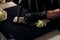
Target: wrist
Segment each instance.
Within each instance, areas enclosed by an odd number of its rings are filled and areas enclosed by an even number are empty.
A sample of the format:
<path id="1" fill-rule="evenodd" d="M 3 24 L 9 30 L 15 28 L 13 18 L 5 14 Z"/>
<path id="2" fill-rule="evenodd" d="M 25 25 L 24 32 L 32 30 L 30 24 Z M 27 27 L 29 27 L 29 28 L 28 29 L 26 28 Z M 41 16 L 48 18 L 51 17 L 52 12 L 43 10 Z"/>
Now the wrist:
<path id="1" fill-rule="evenodd" d="M 55 10 L 50 10 L 46 12 L 47 18 L 50 19 L 56 18 L 60 17 L 60 9 L 53 9 Z"/>
<path id="2" fill-rule="evenodd" d="M 47 18 L 47 12 L 45 11 L 44 10 L 42 14 L 44 15 L 42 16 L 44 20 L 45 19 Z"/>

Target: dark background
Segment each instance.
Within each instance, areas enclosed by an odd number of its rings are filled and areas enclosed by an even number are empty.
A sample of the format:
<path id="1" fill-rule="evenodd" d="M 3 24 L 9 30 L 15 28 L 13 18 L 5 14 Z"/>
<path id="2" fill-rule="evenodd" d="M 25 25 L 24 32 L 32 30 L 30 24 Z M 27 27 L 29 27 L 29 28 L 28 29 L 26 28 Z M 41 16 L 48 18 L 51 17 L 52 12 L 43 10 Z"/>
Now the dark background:
<path id="1" fill-rule="evenodd" d="M 38 2 L 37 6 L 38 5 L 39 12 L 44 10 L 42 9 L 44 8 L 42 8 L 44 4 L 46 9 L 46 10 L 50 10 L 55 9 L 59 7 L 58 0 L 41 0 L 37 0 Z M 32 12 L 36 12 L 36 5 L 35 0 L 30 0 L 31 1 L 30 4 L 31 2 L 31 8 Z M 29 0 L 21 0 L 23 1 L 21 3 L 22 7 L 23 7 L 27 9 L 28 9 L 29 1 L 28 3 Z M 15 3 L 18 4 L 18 1 L 20 0 L 14 0 Z M 53 3 L 51 2 L 53 1 Z"/>

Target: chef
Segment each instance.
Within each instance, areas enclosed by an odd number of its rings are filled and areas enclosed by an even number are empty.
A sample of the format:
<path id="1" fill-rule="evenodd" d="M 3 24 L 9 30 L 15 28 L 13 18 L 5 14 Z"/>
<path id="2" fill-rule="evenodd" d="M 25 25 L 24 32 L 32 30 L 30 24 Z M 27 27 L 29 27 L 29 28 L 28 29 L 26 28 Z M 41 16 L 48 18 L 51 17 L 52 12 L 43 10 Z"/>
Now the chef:
<path id="1" fill-rule="evenodd" d="M 17 19 L 18 19 L 18 23 L 26 23 L 27 22 L 27 23 L 33 23 L 33 22 L 36 22 L 36 19 L 38 22 L 39 18 L 41 19 L 41 18 L 44 19 L 44 17 L 46 17 L 46 19 L 55 19 L 60 17 L 60 9 L 59 9 L 59 3 L 58 3 L 58 0 L 53 0 L 53 1 L 52 0 L 47 0 L 47 1 L 44 0 L 44 1 L 43 0 L 39 0 L 37 1 L 37 5 L 38 5 L 37 9 L 35 9 L 36 7 L 35 5 L 36 3 L 35 0 L 31 1 L 31 6 L 28 1 L 25 0 L 25 1 L 24 0 L 21 2 L 22 5 L 21 6 L 24 7 L 25 9 L 29 10 L 29 4 L 31 7 L 30 7 L 32 11 L 29 11 L 30 12 L 30 14 L 26 14 L 30 16 L 27 16 L 28 18 L 25 18 L 26 15 L 22 17 L 19 17 L 19 20 L 18 17 L 16 17 L 13 19 L 13 22 L 16 22 L 17 23 Z M 43 10 L 43 5 L 45 5 L 45 8 L 47 9 Z M 43 16 L 39 15 L 39 12 L 42 12 L 42 14 Z M 33 12 L 36 12 L 37 9 L 38 9 L 38 12 L 37 12 L 38 14 L 35 13 Z M 43 14 L 44 13 L 44 11 L 46 11 L 46 13 L 45 14 Z M 27 2 L 28 2 L 28 3 Z M 34 4 L 35 3 L 35 4 Z M 44 4 L 45 3 L 45 4 Z M 34 13 L 34 14 L 33 13 Z"/>
<path id="2" fill-rule="evenodd" d="M 46 12 L 47 19 L 54 19 L 54 18 L 57 18 L 60 17 L 60 9 L 55 6 L 58 6 L 58 4 L 57 5 L 55 5 L 56 4 L 56 0 L 54 5 L 52 4 L 53 6 L 51 7 L 51 3 L 49 3 L 50 4 L 50 7 L 49 6 L 46 9 L 49 9 Z M 39 8 L 38 10 L 40 11 L 40 10 L 42 10 L 42 9 L 40 9 L 40 7 L 41 5 L 38 4 Z M 25 2 L 22 1 L 22 4 L 26 4 L 27 5 Z M 20 17 L 21 20 L 24 19 L 24 17 Z M 24 6 L 25 8 L 27 8 L 27 6 Z M 48 3 L 49 1 L 47 0 L 47 3 Z M 32 8 L 32 10 L 35 10 Z M 54 9 L 53 7 L 55 7 Z M 35 3 L 33 2 L 33 3 Z M 38 2 L 39 3 L 39 2 Z M 48 5 L 48 4 L 47 4 Z M 23 6 L 23 5 L 22 6 Z M 51 7 L 51 8 L 50 7 Z M 22 21 L 21 21 L 22 22 Z"/>

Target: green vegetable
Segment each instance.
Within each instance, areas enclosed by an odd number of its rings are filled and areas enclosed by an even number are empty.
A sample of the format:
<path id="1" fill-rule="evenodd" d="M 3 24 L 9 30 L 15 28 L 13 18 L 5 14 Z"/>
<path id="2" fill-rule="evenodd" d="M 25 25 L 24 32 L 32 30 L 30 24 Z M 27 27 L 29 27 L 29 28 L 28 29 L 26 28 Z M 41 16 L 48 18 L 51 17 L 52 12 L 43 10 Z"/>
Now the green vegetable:
<path id="1" fill-rule="evenodd" d="M 48 24 L 49 20 L 42 19 L 44 20 L 39 20 L 34 24 L 38 27 L 42 27 L 47 26 L 47 22 Z"/>
<path id="2" fill-rule="evenodd" d="M 0 9 L 0 21 L 3 21 L 7 19 L 7 12 L 2 9 Z"/>

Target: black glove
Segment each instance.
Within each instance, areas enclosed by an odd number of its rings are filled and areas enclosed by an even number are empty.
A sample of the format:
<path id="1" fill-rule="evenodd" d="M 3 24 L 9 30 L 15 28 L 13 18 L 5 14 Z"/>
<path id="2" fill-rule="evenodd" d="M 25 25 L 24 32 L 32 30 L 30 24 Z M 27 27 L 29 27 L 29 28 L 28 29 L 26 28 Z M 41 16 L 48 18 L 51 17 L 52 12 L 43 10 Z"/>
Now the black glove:
<path id="1" fill-rule="evenodd" d="M 27 24 L 34 23 L 39 20 L 43 19 L 47 19 L 46 18 L 45 12 L 41 12 L 39 13 L 29 13 L 25 14 L 25 22 L 29 23 Z"/>

